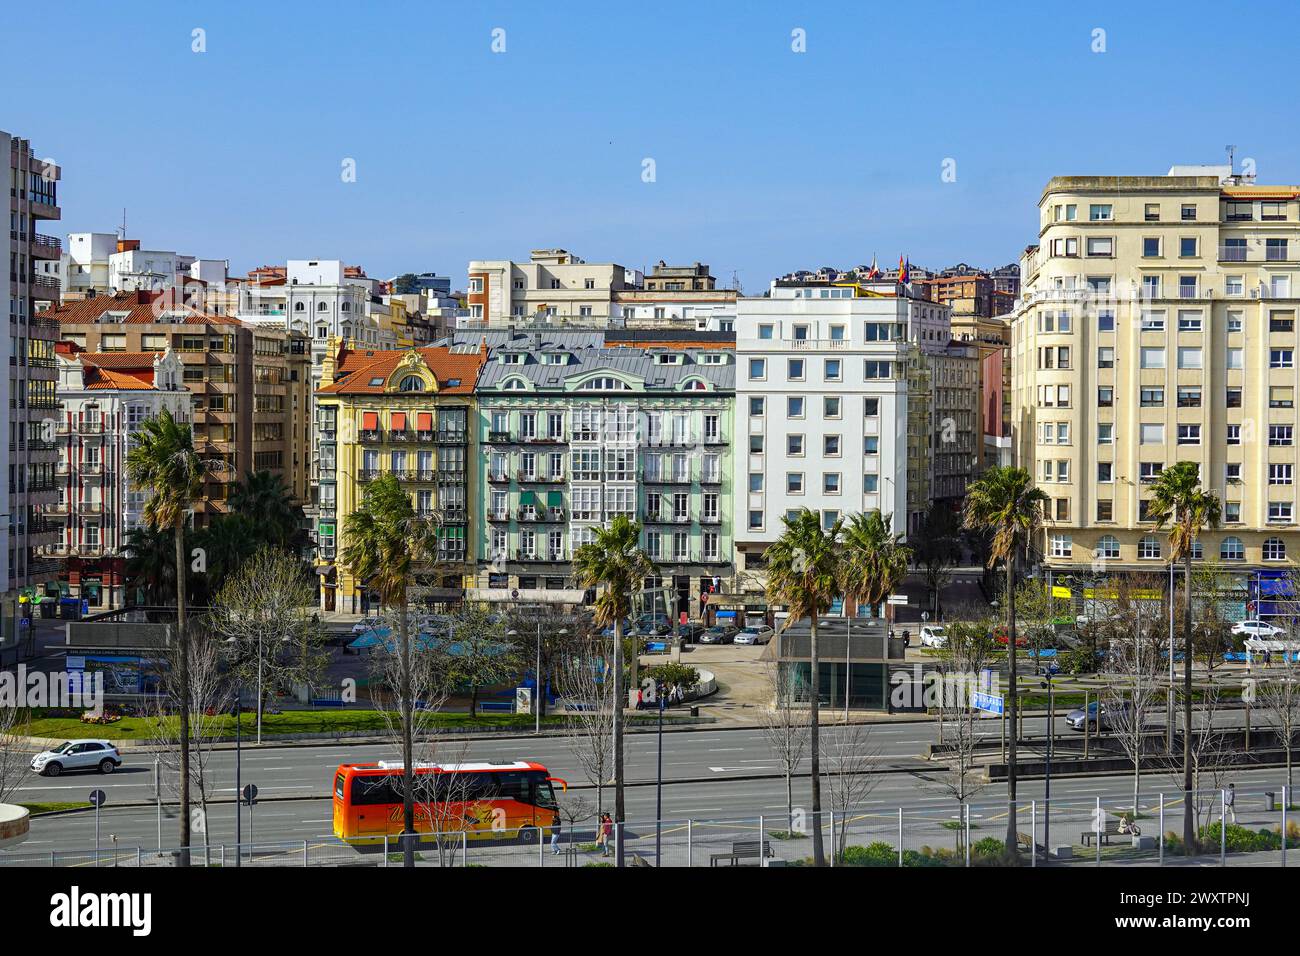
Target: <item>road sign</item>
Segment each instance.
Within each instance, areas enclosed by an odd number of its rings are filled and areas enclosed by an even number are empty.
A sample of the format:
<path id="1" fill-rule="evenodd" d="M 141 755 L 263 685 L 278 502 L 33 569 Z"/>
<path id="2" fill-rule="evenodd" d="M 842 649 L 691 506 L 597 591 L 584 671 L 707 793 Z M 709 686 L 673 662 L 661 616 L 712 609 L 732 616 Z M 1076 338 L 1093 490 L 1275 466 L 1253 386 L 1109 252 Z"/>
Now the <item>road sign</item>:
<path id="1" fill-rule="evenodd" d="M 90 792 L 89 797 L 89 802 L 93 805 L 97 807 L 103 806 L 106 802 L 106 795 L 104 791 L 99 789 L 97 789 Z"/>
<path id="2" fill-rule="evenodd" d="M 907 595 L 897 594 L 888 596 L 886 603 L 893 605 L 905 605 L 909 603 Z"/>
<path id="3" fill-rule="evenodd" d="M 258 793 L 258 789 L 256 785 L 250 783 L 242 789 L 241 796 L 245 804 L 250 807 L 254 805 Z"/>
<path id="4" fill-rule="evenodd" d="M 997 715 L 1004 714 L 1004 696 L 994 694 L 978 692 L 973 695 L 972 704 L 976 709 Z"/>

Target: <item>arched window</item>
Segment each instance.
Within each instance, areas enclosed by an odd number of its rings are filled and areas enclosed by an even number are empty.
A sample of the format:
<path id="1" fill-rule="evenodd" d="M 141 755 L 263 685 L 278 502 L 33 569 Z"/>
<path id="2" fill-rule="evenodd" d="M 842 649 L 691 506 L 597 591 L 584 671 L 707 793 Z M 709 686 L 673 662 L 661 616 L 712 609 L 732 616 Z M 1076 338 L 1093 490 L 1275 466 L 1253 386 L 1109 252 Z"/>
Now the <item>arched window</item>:
<path id="1" fill-rule="evenodd" d="M 305 311 L 305 304 L 301 301 L 295 302 L 294 311 L 299 312 Z"/>
<path id="2" fill-rule="evenodd" d="M 580 386 L 580 390 L 597 391 L 614 391 L 629 390 L 629 386 L 616 378 L 609 376 L 601 376 L 589 380 L 585 382 Z"/>
<path id="3" fill-rule="evenodd" d="M 526 384 L 523 379 L 516 377 L 506 380 L 501 387 L 502 390 L 513 391 L 526 389 Z"/>
<path id="4" fill-rule="evenodd" d="M 1282 561 L 1286 559 L 1286 546 L 1282 539 L 1274 537 L 1266 540 L 1263 545 L 1263 560 L 1268 561 Z"/>
<path id="5" fill-rule="evenodd" d="M 1192 542 L 1191 549 L 1191 557 L 1193 561 L 1203 560 L 1204 556 L 1204 550 L 1202 542 L 1198 539 L 1196 539 Z"/>
<path id="6" fill-rule="evenodd" d="M 399 390 L 403 392 L 416 392 L 423 391 L 425 386 L 422 378 L 417 375 L 408 375 L 402 379 L 399 385 Z"/>
<path id="7" fill-rule="evenodd" d="M 707 390 L 707 384 L 703 381 L 699 379 L 690 379 L 683 384 L 683 390 Z"/>
<path id="8" fill-rule="evenodd" d="M 350 302 L 343 302 L 341 305 L 341 311 L 346 313 L 350 311 Z"/>
<path id="9" fill-rule="evenodd" d="M 1244 545 L 1241 539 L 1235 536 L 1228 536 L 1221 542 L 1219 554 L 1220 560 L 1229 561 L 1245 561 L 1245 552 Z"/>
<path id="10" fill-rule="evenodd" d="M 323 301 L 318 304 L 317 308 L 318 312 L 327 312 L 328 307 L 326 302 Z"/>
<path id="11" fill-rule="evenodd" d="M 1159 560 L 1161 557 L 1161 546 L 1160 541 L 1157 537 L 1148 535 L 1143 537 L 1140 541 L 1138 547 L 1138 555 L 1139 559 L 1152 560 Z"/>
<path id="12" fill-rule="evenodd" d="M 1112 535 L 1104 535 L 1098 541 L 1096 547 L 1096 555 L 1101 558 L 1110 559 L 1118 559 L 1120 556 L 1120 546 L 1117 538 Z"/>

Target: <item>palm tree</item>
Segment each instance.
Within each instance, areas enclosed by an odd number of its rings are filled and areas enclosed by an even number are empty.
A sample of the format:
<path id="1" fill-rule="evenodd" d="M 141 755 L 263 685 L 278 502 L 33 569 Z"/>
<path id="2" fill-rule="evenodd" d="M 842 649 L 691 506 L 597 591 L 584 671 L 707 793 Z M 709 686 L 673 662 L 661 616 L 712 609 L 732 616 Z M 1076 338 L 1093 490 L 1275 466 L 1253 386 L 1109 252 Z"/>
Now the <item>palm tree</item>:
<path id="1" fill-rule="evenodd" d="M 856 603 L 869 606 L 874 617 L 875 608 L 905 579 L 913 551 L 902 543 L 903 535 L 893 535 L 890 522 L 879 510 L 866 513 L 859 513 L 852 516 L 843 531 L 844 555 L 844 593 Z"/>
<path id="2" fill-rule="evenodd" d="M 175 589 L 175 553 L 173 536 L 170 529 L 156 530 L 141 524 L 127 532 L 122 550 L 126 558 L 124 570 L 125 577 L 133 586 L 143 588 L 145 603 L 157 605 L 168 599 Z"/>
<path id="3" fill-rule="evenodd" d="M 1192 736 L 1192 659 L 1193 655 L 1191 570 L 1194 543 L 1203 528 L 1218 528 L 1221 512 L 1221 503 L 1217 495 L 1200 487 L 1200 468 L 1195 462 L 1180 462 L 1163 470 L 1153 484 L 1148 515 L 1159 529 L 1170 523 L 1168 534 L 1173 564 L 1182 559 L 1184 566 L 1184 659 L 1183 692 L 1184 848 L 1188 854 L 1193 853 L 1196 840 L 1192 793 L 1193 771 L 1191 754 Z"/>
<path id="4" fill-rule="evenodd" d="M 232 511 L 246 516 L 253 521 L 264 541 L 282 548 L 292 548 L 299 544 L 303 535 L 303 512 L 281 475 L 267 470 L 247 472 L 244 481 L 233 490 L 229 502 Z"/>
<path id="5" fill-rule="evenodd" d="M 179 821 L 182 865 L 187 865 L 190 842 L 190 756 L 189 747 L 190 655 L 186 623 L 186 573 L 185 534 L 188 514 L 202 493 L 205 479 L 219 463 L 200 457 L 194 448 L 191 426 L 176 421 L 169 409 L 163 409 L 159 415 L 143 421 L 127 454 L 127 472 L 133 486 L 149 494 L 142 511 L 145 525 L 156 531 L 172 530 L 174 545 L 174 576 L 177 617 L 176 625 L 178 673 L 179 731 L 181 788 Z"/>
<path id="6" fill-rule="evenodd" d="M 625 820 L 624 779 L 624 733 L 623 710 L 627 699 L 622 690 L 623 623 L 631 613 L 633 594 L 641 589 L 646 578 L 657 573 L 656 565 L 640 546 L 641 525 L 623 515 L 617 515 L 607 528 L 595 530 L 593 540 L 580 546 L 574 553 L 573 566 L 577 585 L 585 589 L 600 589 L 594 605 L 596 626 L 613 628 L 613 651 L 612 678 L 615 688 L 613 696 L 613 767 L 615 794 L 614 822 L 620 826 Z M 617 842 L 616 864 L 621 867 L 624 862 L 624 841 L 620 833 Z"/>
<path id="7" fill-rule="evenodd" d="M 843 580 L 842 523 L 838 518 L 829 529 L 823 528 L 820 515 L 804 508 L 796 514 L 784 517 L 785 531 L 765 552 L 767 567 L 767 598 L 770 603 L 784 605 L 788 612 L 781 629 L 806 618 L 810 621 L 810 726 L 809 739 L 814 866 L 826 865 L 821 821 L 820 750 L 819 733 L 820 709 L 818 617 L 828 611 L 841 590 Z"/>
<path id="8" fill-rule="evenodd" d="M 993 466 L 968 485 L 963 521 L 968 529 L 987 532 L 991 538 L 988 565 L 991 569 L 999 560 L 1005 562 L 1008 646 L 1008 717 L 1011 730 L 1008 741 L 1008 818 L 1006 844 L 1008 855 L 1016 852 L 1018 833 L 1016 820 L 1017 750 L 1017 665 L 1015 620 L 1015 570 L 1018 553 L 1032 541 L 1042 522 L 1043 507 L 1049 496 L 1033 485 L 1031 475 L 1024 469 L 1005 466 Z"/>
<path id="9" fill-rule="evenodd" d="M 361 507 L 348 515 L 343 522 L 343 545 L 339 553 L 341 565 L 360 583 L 377 591 L 385 607 L 398 609 L 400 735 L 403 760 L 402 782 L 404 823 L 403 839 L 404 867 L 414 867 L 414 846 L 415 822 L 413 756 L 414 740 L 414 689 L 412 685 L 412 642 L 409 630 L 409 592 L 416 573 L 436 564 L 438 549 L 436 521 L 418 516 L 410 498 L 392 474 L 385 474 L 366 488 Z"/>

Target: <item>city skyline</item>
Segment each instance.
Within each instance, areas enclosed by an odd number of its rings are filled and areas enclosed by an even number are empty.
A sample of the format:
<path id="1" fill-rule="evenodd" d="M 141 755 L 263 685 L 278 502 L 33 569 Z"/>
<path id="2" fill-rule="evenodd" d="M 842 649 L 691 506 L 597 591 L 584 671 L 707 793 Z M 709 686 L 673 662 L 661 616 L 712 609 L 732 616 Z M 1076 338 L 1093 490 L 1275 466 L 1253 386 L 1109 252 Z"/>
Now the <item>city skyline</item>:
<path id="1" fill-rule="evenodd" d="M 964 260 L 989 269 L 1013 261 L 1036 236 L 1033 210 L 1026 201 L 1052 174 L 1161 174 L 1176 163 L 1221 163 L 1230 142 L 1266 182 L 1295 183 L 1294 136 L 1265 115 L 1241 111 L 1228 83 L 1197 87 L 1197 124 L 1150 120 L 1186 109 L 1187 90 L 1152 80 L 1211 50 L 1219 37 L 1208 5 L 1184 4 L 1180 20 L 1104 4 L 1025 31 L 961 5 L 938 4 L 904 22 L 838 5 L 810 15 L 767 3 L 721 13 L 670 4 L 648 18 L 576 4 L 549 18 L 518 4 L 448 16 L 436 54 L 401 58 L 385 43 L 345 46 L 344 36 L 384 35 L 425 11 L 398 3 L 358 18 L 355 31 L 332 30 L 344 7 L 323 3 L 305 25 L 302 10 L 232 8 L 164 11 L 129 29 L 109 12 L 73 4 L 34 24 L 15 23 L 2 44 L 19 77 L 40 77 L 39 97 L 14 97 L 7 120 L 73 174 L 63 184 L 66 232 L 106 231 L 121 225 L 149 245 L 231 260 L 232 274 L 295 257 L 346 258 L 376 276 L 435 270 L 459 283 L 466 262 L 486 255 L 523 258 L 530 248 L 563 247 L 587 259 L 647 270 L 657 260 L 708 262 L 723 286 L 735 275 L 750 295 L 794 269 L 896 262 L 900 253 L 931 267 Z M 537 71 L 581 60 L 600 73 L 600 96 L 535 93 Z M 40 107 L 41 101 L 81 99 L 111 69 L 117 103 L 91 110 L 74 130 Z M 58 30 L 67 64 L 51 75 L 40 60 L 37 30 Z M 1253 63 L 1252 84 L 1285 83 L 1281 62 Z M 1105 103 L 1129 99 L 1137 88 L 1150 105 L 1108 113 Z M 120 63 L 124 45 L 154 52 L 137 67 Z M 1158 26 L 1177 41 L 1152 45 L 1145 38 Z M 296 30 L 304 42 L 282 49 L 275 40 Z M 348 160 L 355 161 L 355 182 L 343 182 Z M 994 39 L 1002 46 L 995 61 L 984 55 Z M 655 181 L 642 181 L 651 159 Z"/>

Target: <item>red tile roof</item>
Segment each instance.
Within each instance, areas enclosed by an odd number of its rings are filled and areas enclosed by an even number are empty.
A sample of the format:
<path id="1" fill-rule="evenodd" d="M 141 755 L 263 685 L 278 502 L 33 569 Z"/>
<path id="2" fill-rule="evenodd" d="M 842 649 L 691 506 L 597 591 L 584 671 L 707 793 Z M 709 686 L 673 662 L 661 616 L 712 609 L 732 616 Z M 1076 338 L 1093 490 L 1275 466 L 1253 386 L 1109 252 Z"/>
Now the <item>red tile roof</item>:
<path id="1" fill-rule="evenodd" d="M 472 394 L 479 372 L 487 357 L 486 350 L 480 349 L 474 352 L 453 352 L 450 347 L 440 346 L 415 349 L 391 350 L 340 350 L 338 361 L 339 376 L 333 384 L 323 386 L 318 391 L 323 394 L 383 394 L 385 385 L 370 385 L 374 378 L 383 378 L 385 382 L 411 350 L 417 352 L 439 382 L 439 394 Z M 458 380 L 456 385 L 447 384 L 453 380 Z"/>
<path id="2" fill-rule="evenodd" d="M 133 352 L 93 353 L 86 352 L 77 356 L 83 366 L 83 383 L 87 389 L 152 389 L 154 384 L 154 360 L 163 354 L 158 352 Z"/>
<path id="3" fill-rule="evenodd" d="M 125 324 L 157 324 L 158 317 L 164 312 L 182 313 L 185 317 L 172 319 L 172 324 L 196 324 L 205 323 L 240 326 L 240 322 L 232 317 L 203 313 L 185 304 L 172 293 L 135 291 L 118 293 L 114 295 L 97 295 L 83 300 L 66 302 L 52 309 L 39 313 L 40 317 L 57 321 L 63 324 L 94 324 L 104 312 L 125 312 L 125 316 L 116 321 Z"/>

